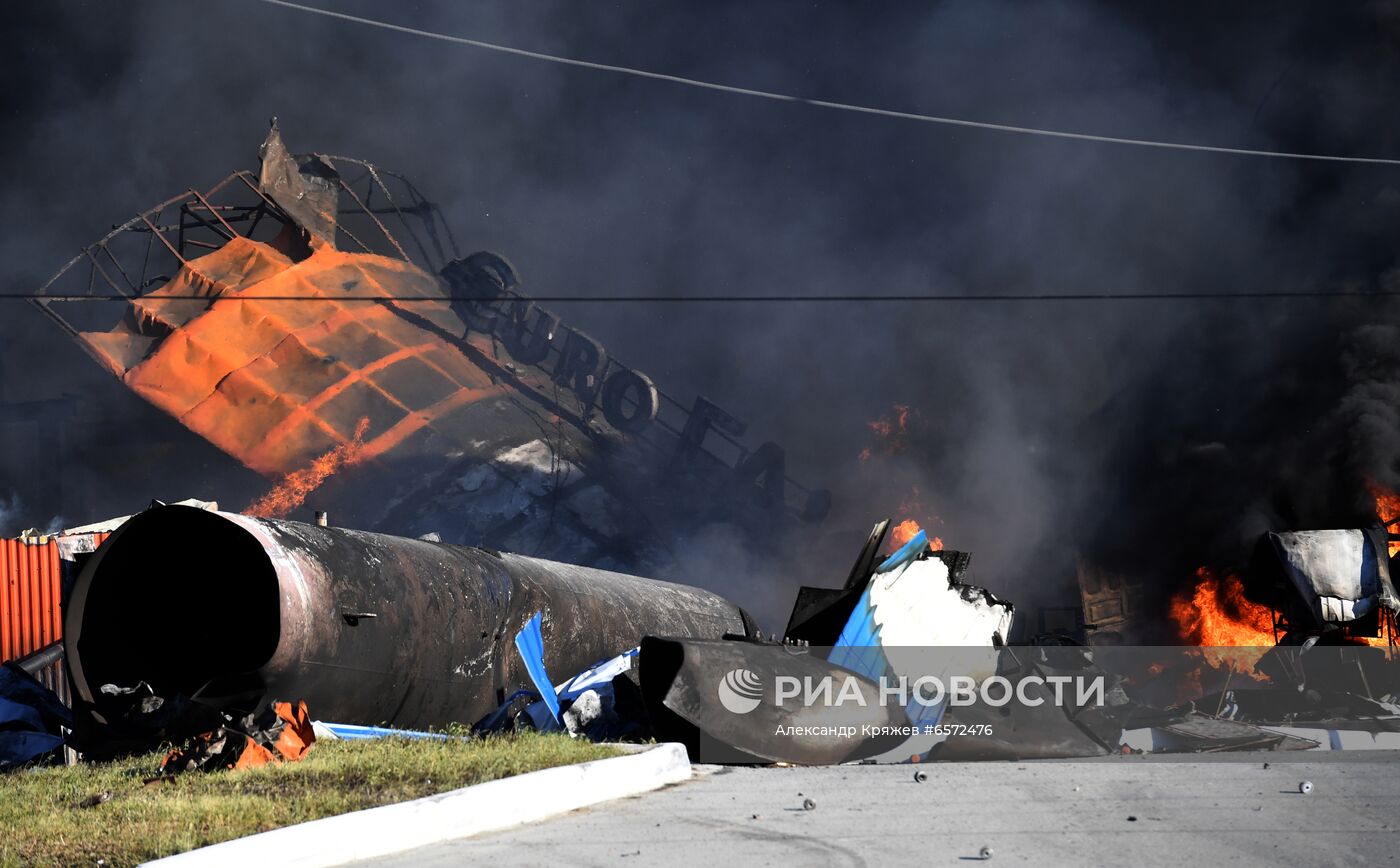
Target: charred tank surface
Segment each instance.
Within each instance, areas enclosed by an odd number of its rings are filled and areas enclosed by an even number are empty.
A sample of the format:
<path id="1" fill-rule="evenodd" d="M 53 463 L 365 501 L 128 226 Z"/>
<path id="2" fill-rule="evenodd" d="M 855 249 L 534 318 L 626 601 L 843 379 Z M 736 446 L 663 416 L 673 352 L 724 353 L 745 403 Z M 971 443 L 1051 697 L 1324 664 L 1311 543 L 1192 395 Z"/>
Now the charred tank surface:
<path id="1" fill-rule="evenodd" d="M 266 698 L 304 699 L 319 719 L 418 727 L 476 721 L 530 680 L 513 645 L 514 636 L 536 611 L 542 612 L 546 667 L 558 681 L 638 643 L 645 634 L 714 639 L 753 632 L 748 615 L 720 596 L 692 587 L 482 549 L 177 506 L 161 506 L 130 519 L 93 555 L 78 577 L 65 610 L 65 646 L 78 699 L 100 718 L 110 698 L 100 688 L 147 682 L 158 695 L 191 695 L 222 708 L 250 708 Z"/>

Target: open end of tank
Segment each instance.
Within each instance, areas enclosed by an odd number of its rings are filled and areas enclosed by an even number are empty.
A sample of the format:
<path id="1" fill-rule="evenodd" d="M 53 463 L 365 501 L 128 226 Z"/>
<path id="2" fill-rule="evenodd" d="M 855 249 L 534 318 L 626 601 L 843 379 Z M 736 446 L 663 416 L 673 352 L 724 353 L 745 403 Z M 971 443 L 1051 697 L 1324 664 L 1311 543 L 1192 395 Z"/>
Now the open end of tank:
<path id="1" fill-rule="evenodd" d="M 280 632 L 279 587 L 274 567 L 264 549 L 250 533 L 219 514 L 192 507 L 170 506 L 149 510 L 134 517 L 113 536 L 79 577 L 68 605 L 68 648 L 78 692 L 100 703 L 103 684 L 131 687 L 144 680 L 160 695 L 191 695 L 214 682 L 233 681 L 262 667 L 276 650 Z"/>

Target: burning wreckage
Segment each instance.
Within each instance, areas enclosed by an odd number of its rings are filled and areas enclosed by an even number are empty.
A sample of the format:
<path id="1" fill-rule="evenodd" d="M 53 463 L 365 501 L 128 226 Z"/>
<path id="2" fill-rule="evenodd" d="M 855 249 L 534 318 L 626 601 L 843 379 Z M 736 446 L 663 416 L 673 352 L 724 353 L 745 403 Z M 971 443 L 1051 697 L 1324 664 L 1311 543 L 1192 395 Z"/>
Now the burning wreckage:
<path id="1" fill-rule="evenodd" d="M 66 600 L 63 649 L 73 693 L 71 712 L 8 665 L 7 700 L 39 710 L 27 741 L 5 748 L 12 760 L 60 721 L 69 744 L 91 757 L 195 739 L 172 757 L 191 766 L 245 764 L 240 751 L 303 753 L 313 731 L 387 734 L 471 721 L 479 733 L 526 727 L 603 739 L 653 738 L 682 742 L 699 762 L 811 764 L 1091 756 L 1118 752 L 1393 747 L 1400 743 L 1400 674 L 1385 648 L 1336 643 L 1369 614 L 1387 621 L 1395 607 L 1382 530 L 1269 534 L 1261 543 L 1256 574 L 1286 582 L 1293 602 L 1280 612 L 1283 643 L 1271 648 L 1138 647 L 1078 644 L 1052 633 L 1009 645 L 1015 607 L 965 580 L 968 554 L 931 548 L 922 532 L 890 555 L 881 555 L 889 522 L 877 524 L 841 587 L 802 587 L 782 637 L 765 637 L 739 605 L 697 588 L 484 549 L 218 511 L 207 505 L 159 505 L 126 520 L 82 562 Z M 152 625 L 151 600 L 169 601 L 169 616 Z M 308 710 L 339 724 L 312 725 Z M 244 734 L 230 753 L 228 734 Z"/>
<path id="2" fill-rule="evenodd" d="M 784 451 L 776 443 L 744 446 L 745 424 L 702 396 L 686 406 L 524 293 L 513 265 L 492 252 L 461 254 L 441 213 L 405 180 L 368 163 L 341 157 L 289 155 L 275 126 L 261 149 L 261 171 L 236 171 L 203 193 L 191 190 L 141 213 L 84 250 L 40 290 L 34 304 L 100 365 L 133 392 L 243 465 L 282 484 L 243 511 L 273 517 L 286 517 L 331 476 L 338 519 L 346 524 L 538 554 L 652 573 L 673 566 L 682 532 L 713 525 L 737 535 L 757 523 L 818 523 L 830 508 L 828 492 L 806 488 L 786 475 Z"/>
<path id="3" fill-rule="evenodd" d="M 688 411 L 523 294 L 512 266 L 494 253 L 456 257 L 446 224 L 410 185 L 358 160 L 290 156 L 274 128 L 263 148 L 261 173 L 237 172 L 206 193 L 189 192 L 120 226 L 47 284 L 38 306 L 127 387 L 249 467 L 282 482 L 241 515 L 208 504 L 156 505 L 66 549 L 62 640 L 4 668 L 0 763 L 22 762 L 66 744 L 91 757 L 185 741 L 167 763 L 173 768 L 237 766 L 301 755 L 316 736 L 412 732 L 467 722 L 480 734 L 526 726 L 596 738 L 653 738 L 683 742 L 697 761 L 825 763 L 1089 756 L 1128 751 L 1400 746 L 1400 671 L 1393 661 L 1395 596 L 1385 529 L 1267 534 L 1249 576 L 1254 594 L 1267 601 L 1274 648 L 1129 647 L 1091 636 L 1044 632 L 1013 644 L 1014 606 L 967 581 L 970 555 L 931 545 L 922 531 L 887 552 L 888 521 L 877 524 L 840 587 L 801 587 L 784 633 L 765 637 L 743 608 L 712 592 L 600 568 L 615 565 L 655 574 L 664 530 L 716 512 L 822 520 L 830 499 L 787 478 L 780 446 L 742 447 L 743 424 L 702 398 Z M 335 469 L 353 465 L 364 497 L 353 522 L 399 532 L 396 536 L 282 519 Z M 61 305 L 99 299 L 105 281 L 125 310 L 116 326 Z M 28 675 L 58 667 L 72 702 L 61 702 Z M 512 554 L 505 549 L 552 538 L 543 553 L 591 566 Z M 708 497 L 678 497 L 655 481 L 689 480 Z M 114 248 L 139 236 L 147 251 L 136 268 Z M 409 230 L 415 257 L 386 228 L 391 219 Z M 1105 597 L 1084 590 L 1086 615 L 1105 610 Z M 85 265 L 89 290 L 63 292 Z M 637 514 L 663 532 L 637 536 Z M 710 451 L 717 437 L 732 457 Z"/>

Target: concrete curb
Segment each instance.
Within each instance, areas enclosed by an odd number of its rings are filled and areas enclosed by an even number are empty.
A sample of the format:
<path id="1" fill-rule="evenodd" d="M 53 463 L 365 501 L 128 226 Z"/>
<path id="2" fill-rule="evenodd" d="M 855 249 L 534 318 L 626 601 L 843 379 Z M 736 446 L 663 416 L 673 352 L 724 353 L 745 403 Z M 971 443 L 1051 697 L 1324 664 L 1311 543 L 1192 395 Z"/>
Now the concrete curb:
<path id="1" fill-rule="evenodd" d="M 329 817 L 213 845 L 144 864 L 164 868 L 206 868 L 213 866 L 270 864 L 285 868 L 316 868 L 387 855 L 431 844 L 512 827 L 610 800 L 638 794 L 689 779 L 692 771 L 684 746 L 668 742 L 642 752 L 568 766 L 555 767 L 411 801 Z"/>

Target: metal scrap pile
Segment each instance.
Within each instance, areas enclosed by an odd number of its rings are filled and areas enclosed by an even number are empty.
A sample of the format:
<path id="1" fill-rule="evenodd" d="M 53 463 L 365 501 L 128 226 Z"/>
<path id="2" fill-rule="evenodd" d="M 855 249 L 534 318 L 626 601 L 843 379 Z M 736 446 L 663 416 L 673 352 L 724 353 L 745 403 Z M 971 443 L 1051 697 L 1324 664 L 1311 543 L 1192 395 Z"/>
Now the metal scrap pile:
<path id="1" fill-rule="evenodd" d="M 828 493 L 803 487 L 786 474 L 783 449 L 774 443 L 744 444 L 744 423 L 702 396 L 684 403 L 523 292 L 519 272 L 502 256 L 486 251 L 462 254 L 438 209 L 407 180 L 364 161 L 316 154 L 292 155 L 274 125 L 261 149 L 259 171 L 236 171 L 204 192 L 190 190 L 144 211 L 89 246 L 39 290 L 34 302 L 73 341 L 123 385 L 241 464 L 272 481 L 299 481 L 251 503 L 244 512 L 283 518 L 328 477 L 328 456 L 340 471 L 327 498 L 341 520 L 360 526 L 566 558 L 572 562 L 651 573 L 673 566 L 676 537 L 707 527 L 743 539 L 752 527 L 792 527 L 820 522 L 829 507 Z"/>
<path id="2" fill-rule="evenodd" d="M 0 744 L 56 749 L 59 740 L 93 756 L 194 738 L 173 761 L 177 766 L 242 764 L 244 757 L 299 755 L 311 739 L 306 709 L 357 735 L 471 723 L 480 734 L 511 728 L 562 729 L 580 737 L 683 741 L 698 761 L 840 763 L 1092 755 L 1128 750 L 1300 747 L 1360 740 L 1379 743 L 1395 732 L 1400 690 L 1387 649 L 1337 645 L 1392 625 L 1396 599 L 1383 530 L 1268 534 L 1256 570 L 1275 591 L 1285 629 L 1281 649 L 1260 649 L 1241 664 L 1208 649 L 1093 647 L 1053 634 L 1010 645 L 1015 609 L 969 579 L 970 554 L 931 547 L 923 533 L 883 555 L 888 522 L 876 525 L 842 586 L 801 588 L 783 635 L 764 636 L 744 609 L 708 590 L 495 550 L 513 546 L 596 564 L 650 571 L 665 561 L 670 535 L 691 535 L 717 516 L 732 527 L 821 521 L 830 505 L 825 491 L 808 490 L 786 476 L 783 450 L 771 442 L 750 450 L 737 441 L 745 425 L 702 397 L 686 408 L 518 290 L 519 276 L 504 258 L 483 252 L 461 257 L 437 211 L 412 186 L 362 161 L 288 153 L 275 126 L 261 152 L 260 173 L 236 172 L 203 194 L 190 191 L 128 220 L 60 271 L 35 301 L 64 331 L 129 388 L 241 462 L 270 478 L 296 479 L 320 467 L 355 467 L 364 525 L 422 534 L 418 539 L 176 506 L 159 506 L 104 529 L 63 598 L 65 678 L 53 685 L 57 648 L 33 669 L 49 673 L 51 686 L 72 687 L 72 717 L 17 675 L 2 688 Z M 64 317 L 63 304 L 102 301 L 90 288 L 105 280 L 122 308 L 117 320 Z M 1100 587 L 1084 609 L 1126 621 L 1128 608 Z M 259 515 L 284 515 L 306 486 L 258 501 Z"/>
<path id="3" fill-rule="evenodd" d="M 802 588 L 782 640 L 732 636 L 721 640 L 647 637 L 635 648 L 553 688 L 543 668 L 534 668 L 534 685 L 511 697 L 480 729 L 522 726 L 612 737 L 640 733 L 686 744 L 694 758 L 710 762 L 837 763 L 1092 756 L 1111 753 L 1400 747 L 1400 668 L 1385 649 L 1354 645 L 1318 645 L 1316 635 L 1294 647 L 1219 649 L 1074 645 L 1055 634 L 1034 637 L 1030 645 L 1007 645 L 1015 609 L 985 590 L 963 582 L 970 558 L 964 553 L 933 550 L 919 537 L 888 557 L 878 557 L 887 523 L 877 526 L 841 588 Z M 1311 562 L 1294 563 L 1300 588 L 1331 588 L 1355 612 L 1366 612 L 1369 599 L 1387 605 L 1388 569 L 1371 558 L 1348 561 L 1344 552 L 1313 549 L 1332 573 Z M 926 702 L 909 689 L 920 682 L 970 685 L 963 700 L 948 694 Z M 523 635 L 517 643 L 526 659 L 540 643 Z M 1335 574 L 1340 563 L 1360 578 L 1349 585 Z M 1344 533 L 1322 536 L 1354 541 Z"/>
<path id="4" fill-rule="evenodd" d="M 172 756 L 172 768 L 242 766 L 265 754 L 297 758 L 313 740 L 307 707 L 353 736 L 471 724 L 478 735 L 518 728 L 564 731 L 585 738 L 680 741 L 698 762 L 811 764 L 1087 756 L 1124 752 L 1391 746 L 1400 739 L 1400 670 L 1385 649 L 1320 643 L 1318 637 L 1267 649 L 1084 646 L 1052 634 L 1011 646 L 1014 606 L 966 580 L 970 556 L 932 548 L 921 534 L 890 555 L 881 555 L 889 522 L 877 524 L 841 587 L 802 587 L 783 635 L 765 637 L 741 607 L 701 589 L 488 550 L 178 506 L 159 505 L 124 522 L 83 564 L 67 600 L 64 645 L 74 696 L 73 715 L 31 727 L 94 757 L 186 740 Z M 1389 605 L 1389 571 L 1358 554 L 1359 582 L 1347 586 L 1336 571 L 1352 562 L 1330 549 L 1300 560 L 1297 546 L 1282 546 L 1297 586 L 1340 601 L 1308 610 L 1361 613 Z M 147 629 L 155 600 L 167 611 L 159 629 Z"/>

